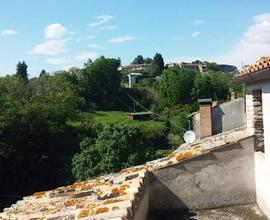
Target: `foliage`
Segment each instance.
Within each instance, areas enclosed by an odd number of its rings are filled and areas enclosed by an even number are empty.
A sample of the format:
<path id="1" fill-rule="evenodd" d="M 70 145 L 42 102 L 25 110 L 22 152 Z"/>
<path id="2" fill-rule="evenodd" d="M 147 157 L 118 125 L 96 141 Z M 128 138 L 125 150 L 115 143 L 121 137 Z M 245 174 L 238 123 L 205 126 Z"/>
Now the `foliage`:
<path id="1" fill-rule="evenodd" d="M 81 180 L 93 177 L 94 176 L 118 171 L 123 168 L 136 165 L 141 164 L 152 158 L 153 158 L 153 149 L 147 146 L 147 142 L 143 133 L 138 127 L 118 123 L 106 126 L 103 130 L 98 136 L 97 140 L 93 143 L 88 139 L 84 139 L 81 144 L 82 151 L 74 156 L 72 164 L 72 172 L 76 179 Z"/>
<path id="2" fill-rule="evenodd" d="M 0 78 L 0 88 L 1 92 L 0 97 L 1 102 L 0 109 L 1 113 L 0 118 L 0 173 L 6 178 L 1 183 L 0 194 L 28 194 L 34 191 L 43 189 L 66 183 L 71 180 L 68 165 L 72 155 L 77 151 L 77 139 L 73 129 L 66 122 L 74 117 L 83 103 L 83 99 L 78 95 L 77 90 L 74 85 L 63 76 L 59 75 L 54 77 L 46 76 L 33 80 L 26 84 L 19 78 L 14 76 L 12 77 Z"/>
<path id="3" fill-rule="evenodd" d="M 162 55 L 158 53 L 156 53 L 153 59 L 153 60 L 150 65 L 147 69 L 147 72 L 152 76 L 157 76 L 161 75 L 161 74 L 164 69 L 164 63 Z"/>
<path id="4" fill-rule="evenodd" d="M 214 62 L 210 62 L 204 61 L 204 64 L 208 67 L 206 68 L 210 71 L 219 71 L 219 69 L 218 64 Z"/>
<path id="5" fill-rule="evenodd" d="M 224 101 L 228 100 L 230 89 L 230 87 L 231 75 L 226 73 L 212 71 L 207 74 L 200 74 L 196 75 L 195 79 L 194 86 L 192 93 L 193 95 L 193 99 L 196 100 L 200 98 L 211 98 L 214 100 Z"/>
<path id="6" fill-rule="evenodd" d="M 137 55 L 139 56 L 135 57 L 131 64 L 144 64 L 144 59 L 142 55 Z"/>
<path id="7" fill-rule="evenodd" d="M 166 69 L 163 73 L 157 87 L 158 91 L 161 95 L 163 97 L 167 99 L 171 105 L 174 105 L 182 103 L 183 104 L 190 103 L 192 99 L 191 93 L 192 89 L 194 86 L 194 79 L 197 73 L 193 71 L 189 70 L 182 69 L 177 67 L 174 68 Z"/>
<path id="8" fill-rule="evenodd" d="M 20 77 L 25 81 L 28 81 L 27 67 L 28 67 L 25 62 L 25 61 L 21 62 L 17 62 L 19 63 L 16 65 L 16 75 Z"/>
<path id="9" fill-rule="evenodd" d="M 144 59 L 144 63 L 147 64 L 152 64 L 150 63 L 154 60 L 148 57 Z"/>
<path id="10" fill-rule="evenodd" d="M 114 95 L 117 95 L 119 93 L 120 85 L 120 80 L 121 76 L 117 69 L 118 69 L 119 65 L 119 61 L 115 59 L 111 58 L 100 57 L 94 62 L 89 62 L 85 64 L 85 68 L 81 70 L 82 77 L 80 82 L 81 84 L 83 94 L 86 99 L 88 106 L 91 106 L 91 103 L 93 103 L 97 106 L 104 109 L 108 109 L 113 108 L 115 104 L 114 101 Z"/>

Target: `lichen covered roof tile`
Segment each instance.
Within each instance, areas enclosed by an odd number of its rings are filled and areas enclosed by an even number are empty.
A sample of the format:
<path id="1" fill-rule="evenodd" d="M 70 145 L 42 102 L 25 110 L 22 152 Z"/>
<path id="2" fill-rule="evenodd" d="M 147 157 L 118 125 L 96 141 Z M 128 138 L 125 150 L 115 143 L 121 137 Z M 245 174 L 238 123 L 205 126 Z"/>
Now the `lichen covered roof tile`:
<path id="1" fill-rule="evenodd" d="M 0 220 L 5 219 L 17 219 L 15 220 L 34 219 L 78 219 L 82 220 L 87 219 L 93 219 L 100 220 L 113 219 L 117 220 L 124 219 L 132 219 L 138 205 L 144 193 L 147 186 L 147 172 L 151 172 L 181 163 L 184 160 L 207 153 L 216 148 L 227 144 L 232 143 L 250 136 L 244 127 L 197 141 L 191 145 L 187 144 L 182 145 L 172 153 L 166 157 L 152 161 L 140 166 L 132 167 L 121 170 L 121 172 L 97 178 L 93 180 L 78 182 L 71 185 L 60 187 L 53 190 L 34 193 L 32 196 L 25 197 L 9 208 L 4 209 L 4 213 L 0 213 Z"/>

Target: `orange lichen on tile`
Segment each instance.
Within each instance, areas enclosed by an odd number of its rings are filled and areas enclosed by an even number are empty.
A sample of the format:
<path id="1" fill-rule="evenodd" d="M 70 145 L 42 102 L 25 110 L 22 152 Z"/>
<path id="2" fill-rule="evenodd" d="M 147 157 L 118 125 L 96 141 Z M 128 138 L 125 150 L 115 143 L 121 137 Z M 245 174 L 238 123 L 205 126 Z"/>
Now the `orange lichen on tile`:
<path id="1" fill-rule="evenodd" d="M 198 154 L 196 155 L 203 153 L 204 149 L 202 146 L 196 146 L 192 148 L 192 153 L 194 154 Z"/>
<path id="2" fill-rule="evenodd" d="M 82 209 L 77 216 L 77 218 L 84 218 L 89 216 L 94 215 L 94 210 L 92 209 Z"/>
<path id="3" fill-rule="evenodd" d="M 38 199 L 39 198 L 41 198 L 45 196 L 46 191 L 40 191 L 42 192 L 37 192 L 33 194 L 34 197 Z"/>
<path id="4" fill-rule="evenodd" d="M 167 163 L 168 166 L 173 164 L 173 161 L 169 160 Z"/>
<path id="5" fill-rule="evenodd" d="M 120 172 L 123 173 L 131 173 L 143 170 L 144 169 L 146 168 L 143 166 L 140 167 L 134 167 L 122 169 Z"/>
<path id="6" fill-rule="evenodd" d="M 112 189 L 111 190 L 112 195 L 113 194 L 117 194 L 118 193 L 120 195 L 124 195 L 128 194 L 124 191 L 128 188 L 129 188 L 129 185 L 125 184 L 123 185 L 119 186 L 121 187 L 116 187 Z"/>
<path id="7" fill-rule="evenodd" d="M 104 204 L 102 205 L 112 204 L 110 203 L 115 203 L 123 201 L 123 199 L 108 199 L 102 203 Z"/>
<path id="8" fill-rule="evenodd" d="M 172 152 L 173 153 L 170 153 L 167 157 L 170 159 L 174 157 L 175 157 L 176 153 Z"/>
<path id="9" fill-rule="evenodd" d="M 100 207 L 96 209 L 95 214 L 97 214 L 104 213 L 109 211 L 109 208 L 107 207 Z"/>
<path id="10" fill-rule="evenodd" d="M 112 209 L 113 211 L 118 210 L 119 210 L 119 206 L 113 206 Z"/>
<path id="11" fill-rule="evenodd" d="M 147 171 L 152 172 L 154 170 L 154 166 L 151 164 L 150 164 L 146 165 L 146 167 Z"/>
<path id="12" fill-rule="evenodd" d="M 186 152 L 184 153 L 180 153 L 176 155 L 176 160 L 179 161 L 183 160 L 184 159 L 192 157 L 192 153 L 190 152 Z"/>
<path id="13" fill-rule="evenodd" d="M 79 202 L 76 200 L 68 200 L 64 202 L 64 206 L 70 207 L 68 206 L 74 206 L 78 205 Z"/>

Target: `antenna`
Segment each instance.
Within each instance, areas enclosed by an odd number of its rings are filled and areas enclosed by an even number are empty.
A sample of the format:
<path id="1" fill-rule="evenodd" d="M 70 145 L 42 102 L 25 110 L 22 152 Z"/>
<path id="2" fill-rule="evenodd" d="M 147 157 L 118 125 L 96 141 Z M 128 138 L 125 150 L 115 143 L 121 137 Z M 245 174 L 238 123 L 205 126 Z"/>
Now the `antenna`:
<path id="1" fill-rule="evenodd" d="M 245 64 L 245 60 L 242 60 L 241 62 L 242 66 L 242 70 L 244 68 Z"/>

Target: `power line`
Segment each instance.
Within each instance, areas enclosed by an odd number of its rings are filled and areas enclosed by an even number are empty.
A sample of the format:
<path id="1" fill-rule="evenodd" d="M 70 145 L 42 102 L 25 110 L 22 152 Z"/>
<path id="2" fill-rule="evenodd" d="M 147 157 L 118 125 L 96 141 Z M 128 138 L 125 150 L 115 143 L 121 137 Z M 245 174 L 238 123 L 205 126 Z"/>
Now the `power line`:
<path id="1" fill-rule="evenodd" d="M 177 128 L 178 129 L 182 129 L 180 130 L 185 131 L 187 130 L 182 127 L 179 127 L 174 124 L 172 120 L 171 122 L 171 120 L 166 118 L 165 116 L 155 113 L 150 110 L 146 108 L 141 104 L 134 98 L 130 95 L 127 93 L 128 97 L 129 97 L 140 106 L 145 110 L 148 112 L 149 112 L 161 118 L 162 119 L 169 120 L 171 124 Z"/>

